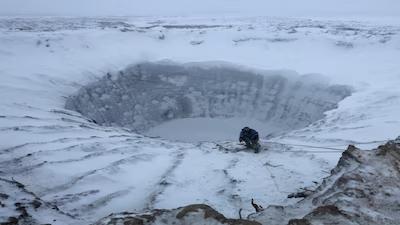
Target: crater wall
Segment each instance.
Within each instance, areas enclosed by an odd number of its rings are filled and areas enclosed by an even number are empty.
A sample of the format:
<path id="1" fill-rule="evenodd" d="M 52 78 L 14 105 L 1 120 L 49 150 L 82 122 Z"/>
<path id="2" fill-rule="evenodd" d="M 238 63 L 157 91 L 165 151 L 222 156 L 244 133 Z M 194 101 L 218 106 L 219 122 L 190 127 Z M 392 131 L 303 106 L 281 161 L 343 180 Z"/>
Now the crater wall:
<path id="1" fill-rule="evenodd" d="M 66 108 L 77 111 L 103 125 L 119 126 L 133 129 L 139 132 L 145 131 L 152 127 L 173 119 L 206 117 L 211 118 L 250 118 L 264 122 L 275 123 L 285 129 L 295 129 L 304 127 L 317 120 L 323 118 L 324 112 L 335 108 L 340 101 L 351 94 L 350 87 L 341 85 L 332 85 L 319 79 L 317 75 L 309 75 L 301 76 L 285 71 L 263 71 L 257 72 L 227 65 L 187 64 L 157 63 L 140 63 L 115 73 L 109 73 L 99 80 L 81 88 L 77 94 L 67 99 Z"/>

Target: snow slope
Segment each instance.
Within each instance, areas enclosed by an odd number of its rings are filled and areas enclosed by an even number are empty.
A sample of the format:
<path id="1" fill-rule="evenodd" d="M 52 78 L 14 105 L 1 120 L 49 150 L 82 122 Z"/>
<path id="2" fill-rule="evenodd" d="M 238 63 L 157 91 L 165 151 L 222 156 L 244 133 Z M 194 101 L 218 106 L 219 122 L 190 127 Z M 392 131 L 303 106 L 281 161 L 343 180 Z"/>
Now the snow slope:
<path id="1" fill-rule="evenodd" d="M 105 224 L 109 225 L 118 224 L 212 224 L 248 225 L 252 224 L 297 225 L 328 224 L 355 225 L 359 224 L 368 225 L 383 224 L 387 225 L 391 224 L 397 225 L 399 220 L 399 198 L 400 192 L 399 187 L 400 137 L 395 140 L 390 141 L 374 150 L 361 150 L 351 145 L 343 153 L 338 163 L 331 171 L 331 175 L 325 178 L 320 186 L 314 190 L 307 189 L 290 195 L 304 199 L 295 204 L 287 206 L 273 205 L 263 208 L 257 212 L 249 215 L 246 220 L 239 220 L 227 219 L 207 205 L 190 205 L 170 210 L 155 210 L 144 213 L 125 213 L 112 214 L 99 221 L 97 224 Z"/>
<path id="2" fill-rule="evenodd" d="M 237 217 L 237 209 L 242 208 L 245 215 L 251 212 L 250 198 L 254 198 L 262 205 L 292 203 L 296 200 L 286 199 L 287 195 L 304 186 L 314 186 L 336 163 L 346 144 L 355 144 L 364 150 L 399 135 L 400 92 L 398 88 L 400 81 L 400 48 L 399 25 L 388 26 L 348 21 L 324 21 L 262 18 L 161 18 L 0 18 L 0 177 L 9 181 L 15 180 L 25 185 L 25 188 L 50 205 L 57 205 L 61 212 L 73 216 L 63 224 L 89 224 L 110 213 L 128 210 L 141 212 L 152 208 L 173 208 L 194 203 L 207 203 L 229 217 Z M 243 147 L 233 142 L 220 142 L 183 143 L 142 136 L 119 127 L 103 127 L 75 112 L 64 109 L 66 98 L 76 93 L 82 86 L 98 80 L 109 72 L 118 72 L 133 63 L 156 60 L 169 59 L 177 62 L 224 61 L 256 69 L 279 70 L 292 70 L 302 74 L 319 73 L 329 78 L 332 84 L 352 85 L 356 92 L 339 103 L 338 108 L 326 113 L 326 117 L 304 128 L 262 142 L 264 150 L 258 155 L 248 151 L 241 151 Z M 0 214 L 0 220 L 4 221 L 14 213 Z M 19 199 L 20 194 L 16 192 L 12 199 Z"/>

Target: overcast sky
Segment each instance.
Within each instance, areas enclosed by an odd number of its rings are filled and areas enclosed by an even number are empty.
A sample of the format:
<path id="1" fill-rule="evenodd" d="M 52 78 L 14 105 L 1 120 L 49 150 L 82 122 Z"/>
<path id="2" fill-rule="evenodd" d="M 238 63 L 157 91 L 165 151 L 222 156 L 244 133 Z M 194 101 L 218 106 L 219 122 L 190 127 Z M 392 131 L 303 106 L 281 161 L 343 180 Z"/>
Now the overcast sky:
<path id="1" fill-rule="evenodd" d="M 24 15 L 75 16 L 120 16 L 129 15 L 133 16 L 154 15 L 179 15 L 183 16 L 198 15 L 244 14 L 251 15 L 280 16 L 353 16 L 372 16 L 377 17 L 381 16 L 394 17 L 400 16 L 400 0 L 141 0 L 38 0 L 0 0 L 0 15 Z"/>

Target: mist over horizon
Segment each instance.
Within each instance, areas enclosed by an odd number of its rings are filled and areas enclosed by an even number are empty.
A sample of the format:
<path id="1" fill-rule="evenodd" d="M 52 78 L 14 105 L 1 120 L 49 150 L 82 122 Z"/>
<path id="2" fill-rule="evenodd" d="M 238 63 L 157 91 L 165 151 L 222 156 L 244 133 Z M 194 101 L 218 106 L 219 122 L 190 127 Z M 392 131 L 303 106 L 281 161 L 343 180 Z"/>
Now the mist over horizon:
<path id="1" fill-rule="evenodd" d="M 341 0 L 330 0 L 326 1 L 310 0 L 304 0 L 300 1 L 292 0 L 252 0 L 248 1 L 242 0 L 206 0 L 202 1 L 182 0 L 173 0 L 169 1 L 155 0 L 149 0 L 145 2 L 134 0 L 117 0 L 113 1 L 101 0 L 86 0 L 84 1 L 74 0 L 3 0 L 0 3 L 0 16 L 175 16 L 220 15 L 246 15 L 269 16 L 298 17 L 353 17 L 357 16 L 364 17 L 398 17 L 400 14 L 400 1 L 392 0 L 355 0 L 351 1 Z"/>

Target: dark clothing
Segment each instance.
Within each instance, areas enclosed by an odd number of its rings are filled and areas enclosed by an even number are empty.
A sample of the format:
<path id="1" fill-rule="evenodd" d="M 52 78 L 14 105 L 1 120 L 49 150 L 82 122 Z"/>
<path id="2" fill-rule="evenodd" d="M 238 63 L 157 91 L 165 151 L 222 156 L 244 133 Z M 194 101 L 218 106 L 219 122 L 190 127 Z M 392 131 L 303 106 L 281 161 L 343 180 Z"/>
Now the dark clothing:
<path id="1" fill-rule="evenodd" d="M 245 142 L 247 147 L 250 148 L 254 149 L 257 153 L 258 151 L 260 146 L 259 145 L 259 137 L 258 132 L 253 129 L 246 127 L 242 129 L 240 134 L 239 141 L 240 142 L 244 141 Z"/>
<path id="2" fill-rule="evenodd" d="M 257 141 L 258 143 L 259 137 L 258 132 L 253 129 L 247 128 L 249 129 L 242 129 L 241 131 L 239 140 L 240 142 L 243 141 L 249 140 L 253 141 Z"/>

